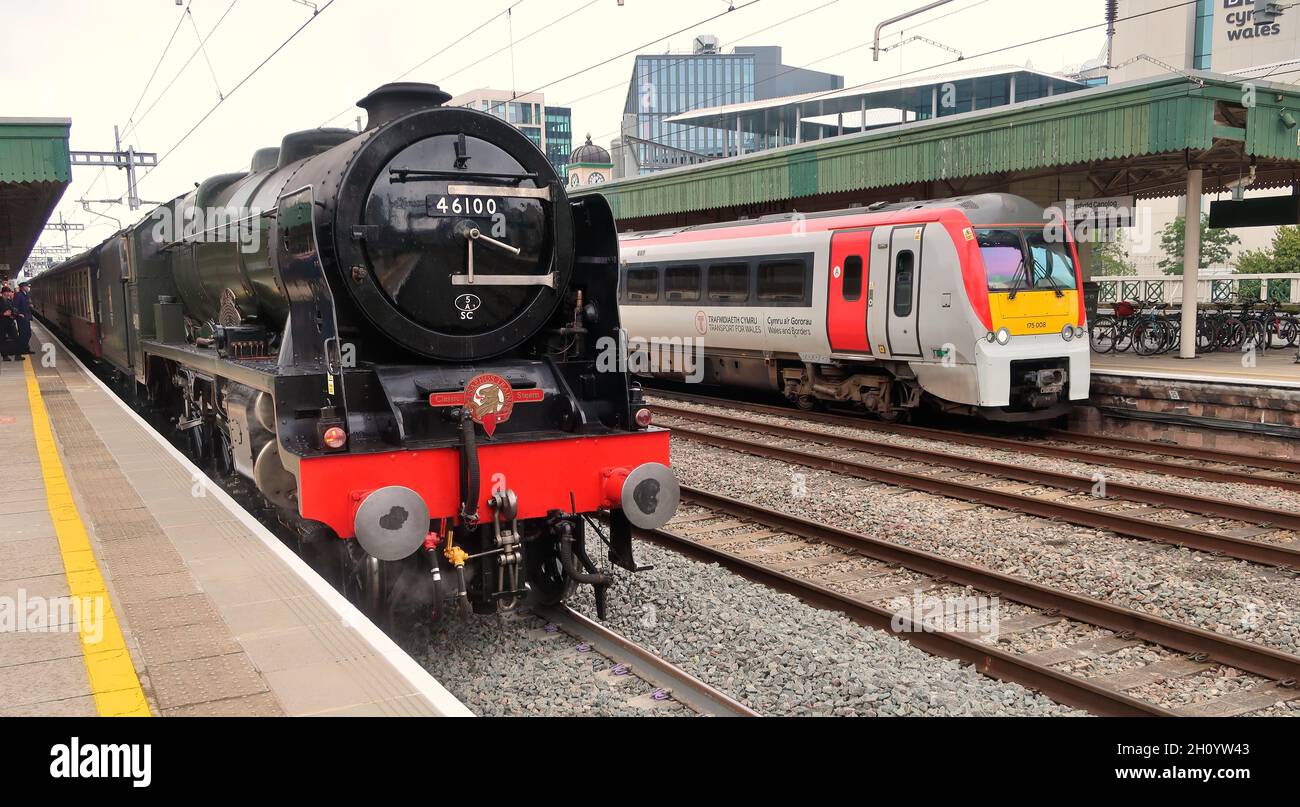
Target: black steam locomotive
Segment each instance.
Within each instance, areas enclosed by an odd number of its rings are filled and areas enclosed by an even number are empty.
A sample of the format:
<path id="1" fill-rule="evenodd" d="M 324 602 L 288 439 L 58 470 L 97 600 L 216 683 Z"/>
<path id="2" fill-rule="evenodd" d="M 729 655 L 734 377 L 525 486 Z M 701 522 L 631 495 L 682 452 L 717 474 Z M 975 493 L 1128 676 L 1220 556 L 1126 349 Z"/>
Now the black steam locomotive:
<path id="1" fill-rule="evenodd" d="M 214 176 L 91 250 L 38 276 L 33 285 L 34 308 L 44 321 L 88 353 L 200 460 L 249 480 L 349 595 L 378 615 L 446 608 L 489 611 L 524 598 L 554 603 L 578 582 L 594 585 L 600 609 L 610 579 L 586 551 L 589 534 L 600 529 L 611 562 L 635 571 L 630 529 L 662 526 L 676 509 L 679 488 L 670 470 L 667 432 L 653 427 L 637 388 L 608 353 L 623 349 L 616 295 L 618 244 L 610 208 L 599 195 L 571 201 L 547 159 L 521 132 L 491 114 L 443 105 L 451 96 L 431 84 L 385 84 L 358 103 L 370 116 L 365 131 L 319 129 L 295 133 L 254 154 L 250 172 Z M 608 536 L 589 516 L 608 511 Z"/>

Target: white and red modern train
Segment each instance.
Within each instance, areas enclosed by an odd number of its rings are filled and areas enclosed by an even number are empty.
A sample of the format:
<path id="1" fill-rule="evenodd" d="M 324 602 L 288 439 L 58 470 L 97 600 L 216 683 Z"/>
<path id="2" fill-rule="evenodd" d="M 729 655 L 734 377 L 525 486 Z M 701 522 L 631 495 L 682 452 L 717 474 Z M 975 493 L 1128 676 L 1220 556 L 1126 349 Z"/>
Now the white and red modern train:
<path id="1" fill-rule="evenodd" d="M 1072 402 L 1088 398 L 1090 366 L 1077 253 L 1066 227 L 1045 218 L 1043 208 L 1012 194 L 986 194 L 948 199 L 906 203 L 625 234 L 621 235 L 620 308 L 631 342 L 633 369 L 644 374 L 716 385 L 777 390 L 804 408 L 821 401 L 847 402 L 891 420 L 924 404 L 948 411 L 1006 420 L 1041 419 L 1060 415 Z"/>

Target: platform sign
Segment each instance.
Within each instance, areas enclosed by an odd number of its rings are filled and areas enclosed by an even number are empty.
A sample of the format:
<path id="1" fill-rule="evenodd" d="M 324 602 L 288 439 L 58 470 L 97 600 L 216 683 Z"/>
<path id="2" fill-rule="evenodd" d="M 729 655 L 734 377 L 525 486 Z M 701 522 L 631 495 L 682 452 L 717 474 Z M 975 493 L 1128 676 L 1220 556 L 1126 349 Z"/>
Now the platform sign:
<path id="1" fill-rule="evenodd" d="M 1052 207 L 1062 215 L 1064 219 L 1075 225 L 1088 222 L 1095 227 L 1132 227 L 1135 217 L 1135 207 L 1136 201 L 1133 195 L 1076 199 L 1069 199 L 1053 202 Z"/>

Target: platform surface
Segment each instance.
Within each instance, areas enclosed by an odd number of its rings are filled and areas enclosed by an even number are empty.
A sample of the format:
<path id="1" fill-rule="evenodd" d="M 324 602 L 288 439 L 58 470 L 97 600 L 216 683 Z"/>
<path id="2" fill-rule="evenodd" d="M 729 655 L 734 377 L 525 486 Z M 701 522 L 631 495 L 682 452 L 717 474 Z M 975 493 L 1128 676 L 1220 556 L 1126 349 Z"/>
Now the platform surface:
<path id="1" fill-rule="evenodd" d="M 0 658 L 0 715 L 468 715 L 469 711 L 292 553 L 136 416 L 37 326 L 32 341 L 37 352 L 24 362 L 0 362 Z"/>
<path id="2" fill-rule="evenodd" d="M 1200 381 L 1208 383 L 1291 388 L 1300 389 L 1300 364 L 1295 363 L 1296 348 L 1257 351 L 1252 357 L 1235 351 L 1204 354 L 1195 359 L 1185 360 L 1174 354 L 1145 357 L 1131 353 L 1115 354 L 1091 354 L 1092 375 L 1110 375 L 1171 380 Z"/>

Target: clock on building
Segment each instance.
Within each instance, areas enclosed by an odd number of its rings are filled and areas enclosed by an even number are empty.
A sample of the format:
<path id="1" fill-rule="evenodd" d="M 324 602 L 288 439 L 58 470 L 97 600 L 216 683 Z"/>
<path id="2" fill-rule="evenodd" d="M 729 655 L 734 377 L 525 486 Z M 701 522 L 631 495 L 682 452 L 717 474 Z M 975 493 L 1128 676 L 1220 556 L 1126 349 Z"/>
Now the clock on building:
<path id="1" fill-rule="evenodd" d="M 580 178 L 586 174 L 586 186 L 606 182 L 613 178 L 613 163 L 607 150 L 593 143 L 589 133 L 585 143 L 572 152 L 569 162 L 570 167 L 574 169 L 570 176 L 570 187 L 577 187 L 584 184 Z"/>

